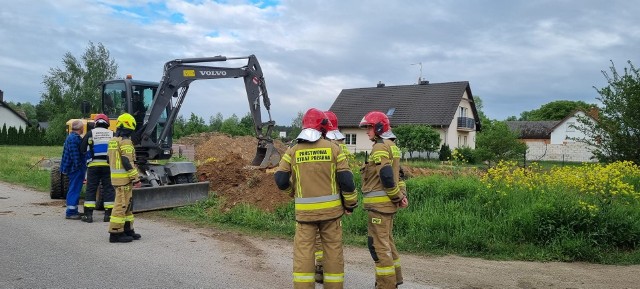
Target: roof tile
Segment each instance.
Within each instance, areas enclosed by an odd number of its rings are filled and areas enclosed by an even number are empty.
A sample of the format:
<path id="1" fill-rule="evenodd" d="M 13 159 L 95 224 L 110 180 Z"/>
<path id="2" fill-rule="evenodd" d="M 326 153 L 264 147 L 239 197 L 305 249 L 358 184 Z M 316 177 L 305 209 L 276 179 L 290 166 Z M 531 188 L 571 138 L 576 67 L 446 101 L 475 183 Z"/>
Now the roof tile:
<path id="1" fill-rule="evenodd" d="M 391 108 L 395 108 L 395 112 L 389 117 L 393 126 L 404 124 L 427 124 L 437 126 L 441 125 L 448 126 L 454 118 L 463 95 L 466 89 L 471 98 L 469 83 L 465 81 L 455 82 L 376 87 L 347 89 L 343 89 L 329 109 L 337 115 L 341 127 L 352 127 L 357 126 L 364 115 L 369 112 L 375 110 L 385 113 Z M 477 118 L 475 108 L 473 117 Z"/>

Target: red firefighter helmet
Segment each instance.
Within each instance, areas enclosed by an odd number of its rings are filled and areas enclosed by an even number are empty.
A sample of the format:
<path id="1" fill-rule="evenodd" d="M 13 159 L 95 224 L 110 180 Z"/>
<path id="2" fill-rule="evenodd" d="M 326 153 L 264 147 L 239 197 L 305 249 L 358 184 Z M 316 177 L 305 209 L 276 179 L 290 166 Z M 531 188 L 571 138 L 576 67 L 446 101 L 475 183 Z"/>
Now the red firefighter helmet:
<path id="1" fill-rule="evenodd" d="M 324 111 L 325 114 L 330 123 L 328 130 L 329 131 L 337 130 L 338 128 L 338 123 L 337 116 L 331 111 Z"/>
<path id="2" fill-rule="evenodd" d="M 302 125 L 303 129 L 314 129 L 323 133 L 327 132 L 330 126 L 330 122 L 324 112 L 320 110 L 315 108 L 310 108 L 304 115 L 302 119 Z"/>
<path id="3" fill-rule="evenodd" d="M 109 117 L 104 114 L 97 114 L 96 116 L 95 114 L 94 121 L 97 125 L 98 124 L 106 125 L 108 128 L 109 124 Z"/>
<path id="4" fill-rule="evenodd" d="M 390 122 L 386 114 L 378 111 L 371 111 L 364 116 L 359 125 L 361 127 L 373 126 L 375 134 L 379 136 L 386 132 L 390 130 Z"/>

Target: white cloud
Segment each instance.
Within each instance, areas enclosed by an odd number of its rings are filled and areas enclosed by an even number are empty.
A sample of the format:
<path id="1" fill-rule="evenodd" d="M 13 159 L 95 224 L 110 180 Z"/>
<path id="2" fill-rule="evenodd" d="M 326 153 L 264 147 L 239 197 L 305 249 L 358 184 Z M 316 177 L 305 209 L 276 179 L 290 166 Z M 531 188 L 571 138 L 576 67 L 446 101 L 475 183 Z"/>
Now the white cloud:
<path id="1" fill-rule="evenodd" d="M 164 63 L 172 59 L 221 55 L 232 56 L 256 55 L 262 65 L 272 103 L 272 113 L 277 123 L 288 125 L 298 112 L 311 107 L 327 109 L 342 88 L 372 87 L 380 80 L 391 86 L 415 83 L 420 73 L 415 63 L 422 62 L 422 76 L 432 82 L 469 81 L 473 92 L 483 98 L 485 114 L 500 119 L 536 108 L 553 100 L 581 100 L 593 102 L 597 93 L 592 89 L 606 84 L 599 71 L 607 70 L 612 59 L 620 69 L 630 60 L 637 62 L 637 49 L 640 45 L 640 6 L 628 1 L 614 0 L 606 3 L 599 1 L 385 1 L 379 0 L 362 2 L 330 0 L 277 2 L 273 5 L 262 5 L 240 0 L 228 1 L 134 1 L 102 0 L 97 2 L 49 0 L 26 4 L 16 0 L 4 3 L 0 16 L 0 87 L 5 93 L 5 100 L 38 103 L 42 79 L 51 67 L 60 67 L 63 55 L 68 52 L 78 57 L 85 51 L 89 41 L 103 43 L 119 65 L 120 75 L 133 74 L 135 78 L 156 81 L 160 79 Z M 248 110 L 242 83 L 236 79 L 195 82 L 183 106 L 182 115 L 198 114 L 207 120 L 219 111 L 226 117 L 234 113 L 242 117 Z"/>

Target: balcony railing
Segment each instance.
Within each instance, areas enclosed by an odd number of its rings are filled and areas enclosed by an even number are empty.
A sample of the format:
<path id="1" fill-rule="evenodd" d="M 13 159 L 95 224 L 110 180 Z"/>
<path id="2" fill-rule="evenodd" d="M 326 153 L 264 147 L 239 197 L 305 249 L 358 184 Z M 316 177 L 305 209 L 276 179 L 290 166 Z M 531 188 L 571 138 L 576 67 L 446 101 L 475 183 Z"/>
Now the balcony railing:
<path id="1" fill-rule="evenodd" d="M 473 130 L 475 127 L 475 121 L 473 118 L 463 117 L 458 117 L 457 122 L 457 128 L 463 130 Z"/>

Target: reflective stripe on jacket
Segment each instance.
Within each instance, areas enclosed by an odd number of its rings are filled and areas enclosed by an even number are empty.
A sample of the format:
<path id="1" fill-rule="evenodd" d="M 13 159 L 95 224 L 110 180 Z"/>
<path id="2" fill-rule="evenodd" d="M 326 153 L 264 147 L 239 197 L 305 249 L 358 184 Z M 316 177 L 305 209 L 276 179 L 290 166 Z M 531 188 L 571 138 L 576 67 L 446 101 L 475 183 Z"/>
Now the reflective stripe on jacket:
<path id="1" fill-rule="evenodd" d="M 127 185 L 134 181 L 138 180 L 138 171 L 135 165 L 135 149 L 130 139 L 124 139 L 121 137 L 115 137 L 110 140 L 108 144 L 108 153 L 111 175 L 112 185 L 117 186 Z M 128 172 L 123 165 L 122 160 L 125 156 L 129 161 L 132 167 Z"/>
<path id="2" fill-rule="evenodd" d="M 338 145 L 324 139 L 313 142 L 301 142 L 288 149 L 283 156 L 277 170 L 291 174 L 291 188 L 295 196 L 295 213 L 297 222 L 313 222 L 334 219 L 342 216 L 344 210 L 340 196 L 341 192 L 336 180 L 336 172 L 349 171 L 347 159 Z M 355 204 L 356 198 L 352 198 L 353 192 L 344 192 L 345 199 L 349 195 L 349 202 Z"/>
<path id="3" fill-rule="evenodd" d="M 385 213 L 395 213 L 398 208 L 396 203 L 402 199 L 403 194 L 400 190 L 399 182 L 400 160 L 400 151 L 392 141 L 388 140 L 379 140 L 374 143 L 372 151 L 367 162 L 364 166 L 362 172 L 362 183 L 363 201 L 365 209 Z M 385 166 L 391 166 L 393 173 L 393 178 L 395 186 L 392 188 L 385 188 L 380 178 L 380 170 Z"/>
<path id="4" fill-rule="evenodd" d="M 91 135 L 89 139 L 89 144 L 91 152 L 91 157 L 88 161 L 88 167 L 99 166 L 108 166 L 108 145 L 109 141 L 113 138 L 113 131 L 105 128 L 98 127 L 91 130 Z"/>

